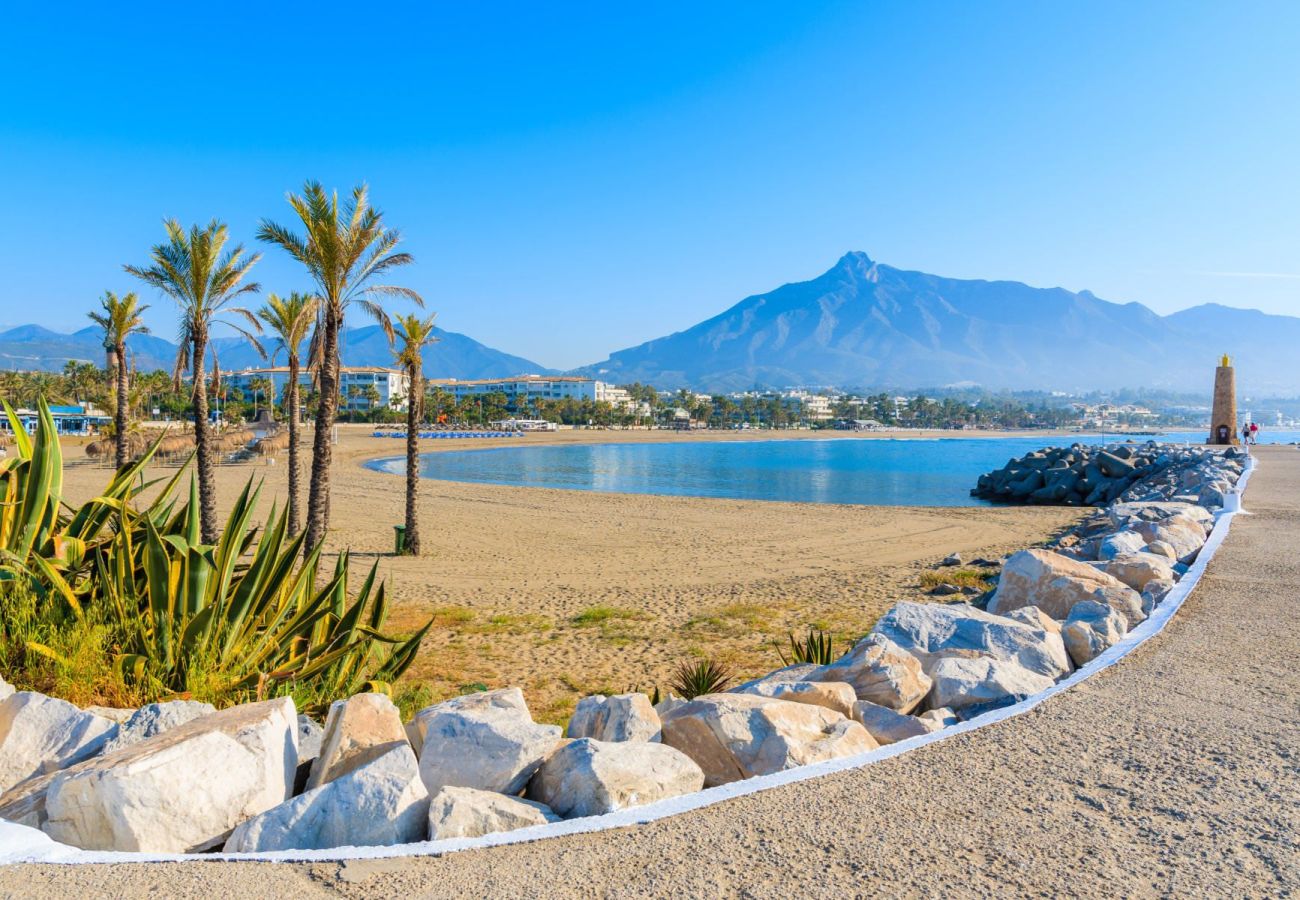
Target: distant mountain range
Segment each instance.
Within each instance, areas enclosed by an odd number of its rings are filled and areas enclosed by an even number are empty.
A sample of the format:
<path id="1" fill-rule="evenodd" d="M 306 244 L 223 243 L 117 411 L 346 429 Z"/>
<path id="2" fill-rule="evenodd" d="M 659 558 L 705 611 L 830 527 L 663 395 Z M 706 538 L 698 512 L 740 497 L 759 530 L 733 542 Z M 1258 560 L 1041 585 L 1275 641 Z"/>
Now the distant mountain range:
<path id="1" fill-rule="evenodd" d="M 822 276 L 745 299 L 720 314 L 683 331 L 625 349 L 578 371 L 618 383 L 639 381 L 665 388 L 691 387 L 709 392 L 796 386 L 915 388 L 974 382 L 987 388 L 1083 390 L 1143 387 L 1209 391 L 1215 361 L 1224 351 L 1236 357 L 1241 390 L 1273 394 L 1300 393 L 1300 368 L 1294 361 L 1300 342 L 1300 319 L 1209 304 L 1162 317 L 1139 303 L 1116 304 L 1087 292 L 1034 288 L 1018 282 L 951 279 L 874 263 L 865 253 L 851 251 Z"/>
<path id="2" fill-rule="evenodd" d="M 1139 303 L 1110 303 L 1086 291 L 1034 288 L 1018 282 L 955 279 L 897 269 L 851 251 L 821 276 L 745 299 L 720 314 L 683 331 L 613 353 L 606 360 L 573 371 L 614 383 L 644 382 L 666 390 L 684 387 L 715 392 L 784 387 L 927 388 L 975 384 L 988 388 L 1078 391 L 1140 387 L 1209 392 L 1215 362 L 1225 351 L 1237 359 L 1239 388 L 1245 396 L 1300 395 L 1300 367 L 1294 363 L 1300 342 L 1300 319 L 1208 303 L 1163 317 Z M 71 358 L 103 364 L 100 331 L 93 326 L 66 335 L 31 324 L 0 333 L 0 368 L 59 369 Z M 425 371 L 431 377 L 471 378 L 554 373 L 536 362 L 494 350 L 462 334 L 438 330 L 441 341 L 425 352 Z M 345 365 L 391 365 L 391 355 L 381 329 L 373 325 L 346 330 L 341 346 Z M 138 335 L 129 342 L 138 369 L 170 369 L 176 351 L 173 343 L 157 335 Z M 221 369 L 231 371 L 262 364 L 252 346 L 238 337 L 215 341 Z"/>
<path id="3" fill-rule="evenodd" d="M 35 325 L 27 325 L 0 332 L 0 368 L 35 369 L 58 372 L 70 359 L 102 365 L 105 358 L 101 330 L 94 325 L 70 334 L 63 334 Z M 462 334 L 436 329 L 438 342 L 424 351 L 425 371 L 429 377 L 462 379 L 503 377 L 525 373 L 548 373 L 552 371 L 532 361 L 490 348 Z M 392 353 L 380 325 L 345 329 L 342 338 L 342 360 L 348 366 L 392 366 Z M 136 369 L 143 371 L 162 369 L 170 372 L 177 353 L 177 344 L 156 335 L 132 335 L 127 343 Z M 223 337 L 213 341 L 221 370 L 228 371 L 267 365 L 248 342 L 240 337 Z M 274 359 L 283 366 L 287 360 L 281 351 Z M 274 342 L 263 341 L 269 354 Z"/>

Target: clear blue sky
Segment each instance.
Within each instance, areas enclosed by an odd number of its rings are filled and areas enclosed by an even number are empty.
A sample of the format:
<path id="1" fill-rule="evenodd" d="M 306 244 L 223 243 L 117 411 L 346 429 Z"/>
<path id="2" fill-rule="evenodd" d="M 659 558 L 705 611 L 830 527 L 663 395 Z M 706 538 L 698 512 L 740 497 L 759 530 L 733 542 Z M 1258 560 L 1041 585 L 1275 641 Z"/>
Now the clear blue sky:
<path id="1" fill-rule="evenodd" d="M 818 274 L 851 248 L 893 265 L 960 277 L 1007 278 L 1142 302 L 1162 312 L 1211 301 L 1300 315 L 1300 3 L 1150 3 L 412 4 L 274 4 L 86 4 L 75 12 L 33 3 L 8 8 L 0 35 L 0 166 L 8 196 L 0 227 L 0 326 L 31 322 L 73 331 L 103 289 L 133 289 L 120 265 L 145 261 L 167 215 L 191 222 L 219 216 L 250 244 L 259 217 L 289 219 L 283 195 L 310 176 L 342 189 L 364 179 L 418 261 L 401 276 L 424 295 L 442 326 L 557 368 L 592 362 L 621 347 L 689 326 L 746 296 Z M 269 248 L 257 278 L 275 292 L 307 287 L 295 266 Z M 175 317 L 156 297 L 151 324 L 170 337 Z"/>

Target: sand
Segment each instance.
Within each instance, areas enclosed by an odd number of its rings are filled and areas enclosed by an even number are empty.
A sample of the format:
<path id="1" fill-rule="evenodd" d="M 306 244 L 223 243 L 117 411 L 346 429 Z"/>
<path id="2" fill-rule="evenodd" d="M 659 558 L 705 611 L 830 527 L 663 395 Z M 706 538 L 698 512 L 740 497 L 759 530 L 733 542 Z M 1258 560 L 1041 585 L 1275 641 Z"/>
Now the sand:
<path id="1" fill-rule="evenodd" d="M 180 897 L 335 896 L 598 896 L 726 897 L 851 896 L 1128 896 L 1253 897 L 1294 895 L 1300 885 L 1300 722 L 1296 584 L 1300 582 L 1300 454 L 1287 447 L 1259 447 L 1261 462 L 1245 502 L 1253 516 L 1240 517 L 1198 588 L 1168 628 L 1122 662 L 1023 716 L 859 770 L 783 787 L 642 827 L 428 859 L 309 865 L 215 863 L 89 867 L 16 867 L 0 872 L 0 895 L 19 897 L 115 897 L 151 894 Z"/>
<path id="2" fill-rule="evenodd" d="M 394 600 L 392 627 L 411 630 L 433 617 L 436 624 L 407 680 L 427 684 L 429 701 L 483 687 L 521 686 L 537 719 L 563 724 L 577 700 L 588 693 L 664 689 L 679 661 L 705 655 L 723 660 L 740 677 L 760 674 L 782 664 L 773 642 L 785 642 L 788 631 L 827 628 L 844 641 L 867 632 L 879 616 L 901 598 L 923 599 L 917 576 L 951 552 L 992 558 L 1044 540 L 1079 517 L 1073 510 L 1034 508 L 884 508 L 627 495 L 423 481 L 420 500 L 424 556 L 394 557 L 392 524 L 403 520 L 403 478 L 366 469 L 364 460 L 403 453 L 402 441 L 370 437 L 371 427 L 342 427 L 335 463 L 330 550 L 347 547 L 361 567 L 376 561 Z M 427 441 L 430 452 L 481 446 L 605 441 L 754 440 L 770 434 L 567 431 L 507 440 Z M 230 503 L 249 476 L 265 479 L 262 508 L 284 497 L 286 466 L 234 464 L 218 470 L 222 507 Z M 69 466 L 64 488 L 74 502 L 101 488 L 107 473 L 101 466 Z"/>

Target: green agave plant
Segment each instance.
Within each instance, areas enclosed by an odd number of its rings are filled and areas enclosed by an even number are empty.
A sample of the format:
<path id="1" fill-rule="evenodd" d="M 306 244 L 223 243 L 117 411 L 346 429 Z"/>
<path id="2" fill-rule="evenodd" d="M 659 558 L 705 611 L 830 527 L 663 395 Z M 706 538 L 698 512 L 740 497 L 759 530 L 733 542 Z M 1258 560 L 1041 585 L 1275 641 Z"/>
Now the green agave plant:
<path id="1" fill-rule="evenodd" d="M 230 701 L 292 690 L 311 694 L 325 701 L 365 689 L 385 691 L 411 665 L 432 621 L 404 640 L 382 632 L 389 610 L 384 588 L 372 566 L 354 598 L 349 593 L 349 555 L 341 553 L 327 582 L 317 585 L 320 547 L 299 563 L 304 536 L 288 537 L 288 514 L 273 512 L 261 533 L 252 524 L 260 489 L 249 479 L 214 546 L 200 541 L 200 505 L 192 478 L 188 500 L 178 508 L 173 498 L 179 471 L 147 506 L 136 510 L 131 501 L 150 485 L 139 478 L 154 449 L 117 473 L 104 493 L 75 510 L 60 511 L 62 463 L 54 424 L 43 401 L 35 440 L 29 439 L 11 412 L 19 453 L 0 468 L 0 582 L 21 578 L 46 599 L 64 600 L 71 615 L 82 617 L 90 608 L 114 629 L 116 662 L 125 676 L 159 694 L 185 692 Z M 51 656 L 50 648 L 33 643 L 31 651 Z"/>
<path id="2" fill-rule="evenodd" d="M 727 667 L 711 659 L 704 659 L 696 661 L 685 661 L 679 664 L 669 684 L 670 690 L 685 699 L 690 700 L 702 695 L 723 692 L 732 680 L 732 673 Z"/>
<path id="3" fill-rule="evenodd" d="M 788 633 L 790 652 L 788 656 L 782 649 L 779 643 L 776 644 L 777 652 L 784 665 L 805 664 L 828 665 L 836 660 L 833 645 L 833 636 L 827 632 L 810 629 L 806 638 L 798 638 L 792 633 Z"/>

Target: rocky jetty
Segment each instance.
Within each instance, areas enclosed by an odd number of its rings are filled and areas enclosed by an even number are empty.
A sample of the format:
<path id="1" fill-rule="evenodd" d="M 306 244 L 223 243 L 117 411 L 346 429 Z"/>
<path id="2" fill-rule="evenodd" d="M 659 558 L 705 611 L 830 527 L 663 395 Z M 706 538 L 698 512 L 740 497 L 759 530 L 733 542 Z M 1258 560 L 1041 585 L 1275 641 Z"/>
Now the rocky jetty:
<path id="1" fill-rule="evenodd" d="M 998 571 L 994 590 L 948 602 L 899 602 L 838 661 L 786 666 L 727 691 L 654 704 L 643 694 L 595 695 L 580 701 L 566 729 L 535 722 L 518 687 L 465 695 L 420 710 L 407 722 L 385 694 L 360 694 L 332 704 L 323 728 L 298 713 L 289 697 L 217 710 L 202 704 L 175 701 L 132 710 L 90 710 L 0 683 L 0 818 L 82 849 L 160 852 L 242 852 L 389 845 L 491 834 L 625 809 L 929 735 L 1039 693 L 1119 644 L 1156 609 L 1196 560 L 1243 469 L 1236 452 L 1150 445 L 1044 450 L 982 478 L 980 491 L 1021 502 L 1109 503 L 1049 547 L 1023 549 L 1001 562 L 975 559 L 969 564 Z M 956 555 L 935 564 L 940 571 L 962 564 Z"/>
<path id="2" fill-rule="evenodd" d="M 1142 444 L 1125 443 L 1096 446 L 1077 444 L 1068 447 L 1039 450 L 1011 460 L 1001 468 L 980 476 L 970 494 L 984 499 L 1012 503 L 1084 506 L 1105 506 L 1113 502 L 1178 500 L 1210 506 L 1221 506 L 1243 468 L 1240 452 L 1233 448 L 1186 447 L 1150 441 Z"/>

